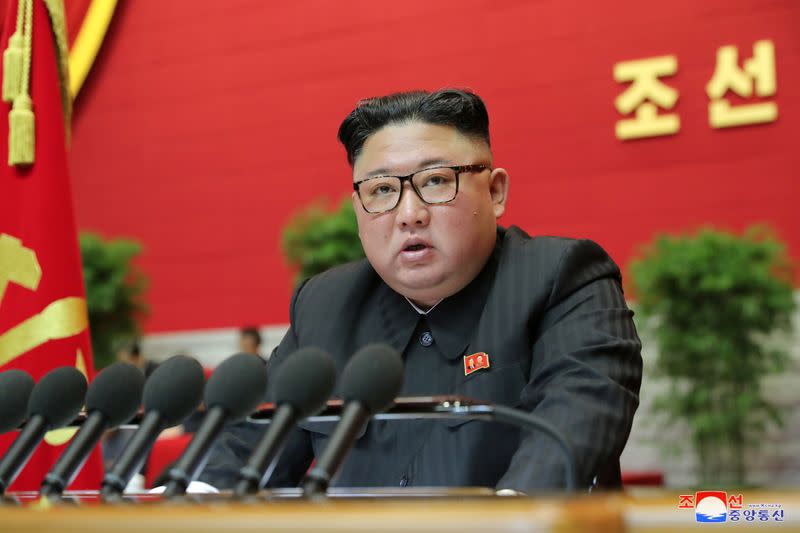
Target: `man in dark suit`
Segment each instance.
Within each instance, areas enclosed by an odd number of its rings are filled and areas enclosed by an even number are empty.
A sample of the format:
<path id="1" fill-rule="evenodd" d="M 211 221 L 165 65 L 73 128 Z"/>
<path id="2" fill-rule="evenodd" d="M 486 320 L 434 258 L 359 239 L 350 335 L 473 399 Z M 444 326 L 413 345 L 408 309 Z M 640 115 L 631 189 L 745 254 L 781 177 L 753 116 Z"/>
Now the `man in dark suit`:
<path id="1" fill-rule="evenodd" d="M 558 426 L 577 452 L 577 473 L 582 487 L 620 485 L 619 460 L 637 407 L 642 367 L 639 340 L 622 293 L 619 269 L 600 247 L 591 241 L 546 237 L 531 238 L 518 228 L 505 229 L 496 225 L 508 198 L 509 173 L 493 164 L 486 109 L 479 96 L 459 90 L 403 93 L 362 101 L 341 124 L 339 135 L 353 169 L 353 202 L 366 259 L 330 270 L 301 284 L 295 291 L 290 307 L 291 327 L 271 358 L 271 365 L 278 365 L 301 346 L 320 346 L 332 354 L 340 370 L 354 352 L 367 343 L 384 341 L 403 353 L 406 371 L 402 395 L 461 394 L 527 410 Z M 334 484 L 340 486 L 486 486 L 523 491 L 564 487 L 566 473 L 556 445 L 545 436 L 485 422 L 424 421 L 372 421 L 361 434 Z M 273 486 L 296 486 L 315 455 L 325 447 L 332 425 L 303 423 L 293 434 L 269 483 Z M 255 425 L 243 424 L 231 429 L 220 441 L 201 479 L 218 486 L 230 486 L 261 432 Z"/>

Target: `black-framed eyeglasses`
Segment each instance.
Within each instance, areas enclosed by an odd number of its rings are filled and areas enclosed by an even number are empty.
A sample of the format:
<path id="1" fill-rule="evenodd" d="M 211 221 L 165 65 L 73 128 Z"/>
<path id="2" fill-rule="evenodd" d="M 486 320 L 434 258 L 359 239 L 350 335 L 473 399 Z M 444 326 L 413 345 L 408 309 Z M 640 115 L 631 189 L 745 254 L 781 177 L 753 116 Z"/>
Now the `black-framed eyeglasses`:
<path id="1" fill-rule="evenodd" d="M 374 214 L 390 211 L 398 205 L 402 196 L 404 182 L 408 181 L 419 198 L 426 204 L 440 204 L 449 202 L 455 199 L 459 188 L 459 177 L 461 173 L 470 172 L 481 172 L 490 168 L 483 164 L 453 166 L 441 166 L 426 168 L 405 176 L 377 176 L 364 179 L 354 183 L 353 188 L 358 194 L 365 211 Z"/>

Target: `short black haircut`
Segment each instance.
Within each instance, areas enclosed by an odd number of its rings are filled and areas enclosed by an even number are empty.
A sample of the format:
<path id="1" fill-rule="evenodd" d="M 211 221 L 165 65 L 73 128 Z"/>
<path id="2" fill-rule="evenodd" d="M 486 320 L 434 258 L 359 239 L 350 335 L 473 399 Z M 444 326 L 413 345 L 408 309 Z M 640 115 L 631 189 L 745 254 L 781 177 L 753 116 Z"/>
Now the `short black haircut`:
<path id="1" fill-rule="evenodd" d="M 240 330 L 240 334 L 242 338 L 248 337 L 252 337 L 257 345 L 255 346 L 260 346 L 262 342 L 262 338 L 258 328 L 254 327 L 245 327 Z"/>
<path id="2" fill-rule="evenodd" d="M 353 165 L 367 139 L 378 130 L 387 125 L 414 121 L 451 126 L 464 135 L 482 140 L 490 145 L 488 114 L 484 103 L 480 97 L 470 91 L 450 88 L 429 92 L 420 90 L 396 93 L 385 96 L 369 98 L 360 101 L 354 110 L 349 113 L 340 126 L 338 133 L 338 139 L 345 147 L 349 164 Z"/>

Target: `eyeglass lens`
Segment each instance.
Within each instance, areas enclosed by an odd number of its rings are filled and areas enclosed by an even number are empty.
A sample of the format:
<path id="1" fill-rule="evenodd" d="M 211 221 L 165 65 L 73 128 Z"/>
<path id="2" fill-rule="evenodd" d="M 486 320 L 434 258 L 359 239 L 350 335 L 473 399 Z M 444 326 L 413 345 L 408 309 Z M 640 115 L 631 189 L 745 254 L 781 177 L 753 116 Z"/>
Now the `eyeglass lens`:
<path id="1" fill-rule="evenodd" d="M 448 168 L 439 168 L 426 170 L 414 174 L 411 180 L 415 190 L 423 201 L 431 204 L 448 202 L 454 199 L 457 189 L 455 170 Z M 397 177 L 378 177 L 363 182 L 359 188 L 359 194 L 365 209 L 373 213 L 391 210 L 398 204 L 402 189 L 402 180 Z"/>

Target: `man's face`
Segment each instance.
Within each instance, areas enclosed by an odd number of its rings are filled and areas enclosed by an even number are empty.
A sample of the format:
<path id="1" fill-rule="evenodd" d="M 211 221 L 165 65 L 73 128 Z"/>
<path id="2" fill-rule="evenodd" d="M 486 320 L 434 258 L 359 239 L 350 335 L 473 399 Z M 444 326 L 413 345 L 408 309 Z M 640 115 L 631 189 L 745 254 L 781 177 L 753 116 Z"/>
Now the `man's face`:
<path id="1" fill-rule="evenodd" d="M 378 214 L 366 213 L 355 191 L 352 199 L 357 218 L 360 238 L 367 257 L 379 275 L 391 288 L 420 305 L 429 306 L 465 287 L 481 270 L 492 251 L 496 237 L 496 221 L 504 212 L 508 186 L 508 176 L 504 169 L 479 171 L 460 174 L 458 194 L 454 200 L 445 204 L 427 205 L 417 196 L 409 183 L 405 181 L 400 203 L 393 210 Z M 462 135 L 454 127 L 414 122 L 386 126 L 367 138 L 353 168 L 354 182 L 376 174 L 402 176 L 430 167 L 481 164 L 491 167 L 492 161 L 490 150 L 486 143 Z"/>
<path id="2" fill-rule="evenodd" d="M 242 335 L 240 338 L 240 352 L 245 353 L 254 354 L 258 354 L 259 347 L 257 343 L 255 338 L 251 335 Z"/>

